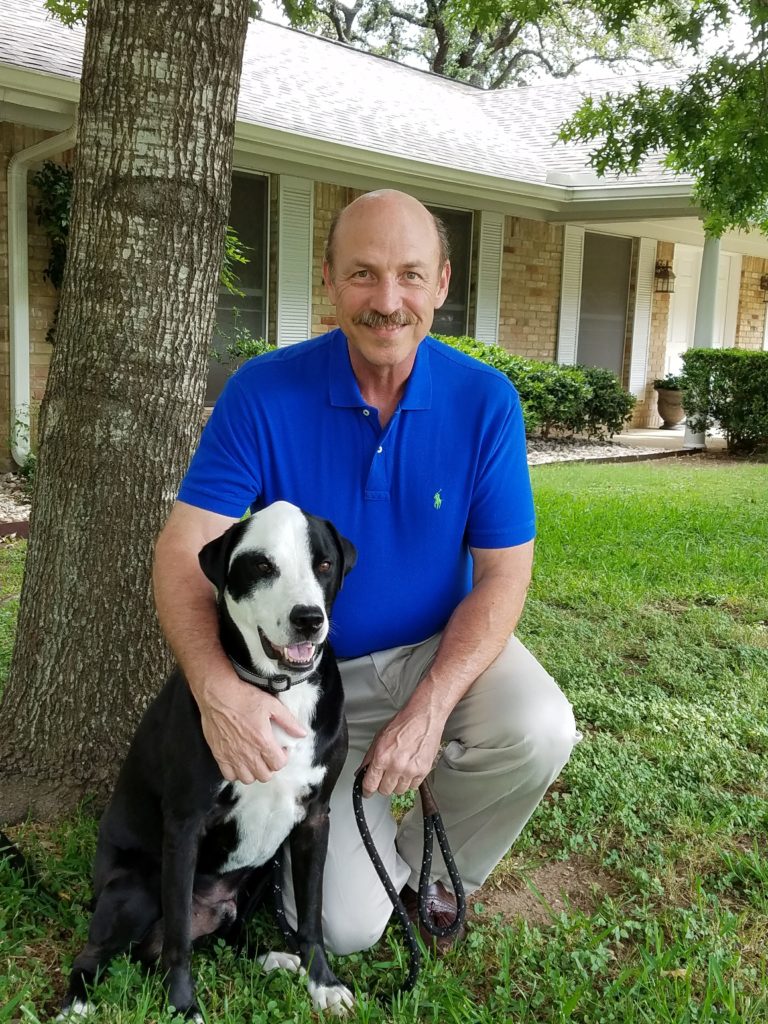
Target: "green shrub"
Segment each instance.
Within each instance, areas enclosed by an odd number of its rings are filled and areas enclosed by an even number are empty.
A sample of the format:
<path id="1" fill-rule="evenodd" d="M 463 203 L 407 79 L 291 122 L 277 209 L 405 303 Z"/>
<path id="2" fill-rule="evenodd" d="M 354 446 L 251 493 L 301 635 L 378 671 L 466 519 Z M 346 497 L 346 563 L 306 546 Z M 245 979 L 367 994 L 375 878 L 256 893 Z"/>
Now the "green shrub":
<path id="1" fill-rule="evenodd" d="M 526 359 L 509 353 L 499 346 L 485 344 L 468 336 L 456 337 L 437 336 L 445 343 L 503 372 L 514 384 L 520 396 L 527 435 L 539 431 L 544 438 L 554 431 L 584 433 L 590 437 L 611 436 L 620 430 L 631 414 L 635 401 L 634 397 L 625 392 L 614 374 L 602 368 L 563 365 Z"/>
<path id="2" fill-rule="evenodd" d="M 696 431 L 708 430 L 717 423 L 725 435 L 728 449 L 737 452 L 748 452 L 768 445 L 768 352 L 739 349 L 697 349 L 688 350 L 684 355 L 683 401 L 691 428 Z"/>
<path id="3" fill-rule="evenodd" d="M 226 351 L 239 365 L 249 359 L 273 350 L 276 346 L 262 338 L 255 338 L 247 328 L 241 326 L 239 332 L 231 343 L 227 345 Z"/>
<path id="4" fill-rule="evenodd" d="M 31 495 L 36 475 L 37 465 L 37 457 L 35 453 L 30 451 L 27 455 L 23 464 L 19 467 L 18 472 L 24 482 L 24 488 L 27 495 Z"/>
<path id="5" fill-rule="evenodd" d="M 585 433 L 590 437 L 610 437 L 621 431 L 631 417 L 636 401 L 635 397 L 625 390 L 614 373 L 604 368 L 579 366 L 578 368 L 584 376 L 591 393 L 586 405 L 586 420 Z"/>

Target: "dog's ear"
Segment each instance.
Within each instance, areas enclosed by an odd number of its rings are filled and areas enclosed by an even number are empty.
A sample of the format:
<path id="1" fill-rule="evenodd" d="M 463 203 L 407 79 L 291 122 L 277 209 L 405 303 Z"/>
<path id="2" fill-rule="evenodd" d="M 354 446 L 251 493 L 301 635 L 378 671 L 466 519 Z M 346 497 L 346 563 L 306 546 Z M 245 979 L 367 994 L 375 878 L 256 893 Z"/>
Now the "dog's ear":
<path id="1" fill-rule="evenodd" d="M 206 544 L 200 551 L 198 556 L 200 567 L 206 576 L 221 594 L 226 582 L 227 574 L 231 553 L 243 530 L 244 521 L 239 521 L 231 526 L 220 536 Z"/>
<path id="2" fill-rule="evenodd" d="M 344 578 L 351 570 L 355 565 L 357 561 L 357 550 L 354 544 L 345 537 L 341 535 L 332 522 L 328 520 L 323 520 L 332 537 L 342 559 L 342 571 L 339 583 L 339 590 L 342 587 Z"/>

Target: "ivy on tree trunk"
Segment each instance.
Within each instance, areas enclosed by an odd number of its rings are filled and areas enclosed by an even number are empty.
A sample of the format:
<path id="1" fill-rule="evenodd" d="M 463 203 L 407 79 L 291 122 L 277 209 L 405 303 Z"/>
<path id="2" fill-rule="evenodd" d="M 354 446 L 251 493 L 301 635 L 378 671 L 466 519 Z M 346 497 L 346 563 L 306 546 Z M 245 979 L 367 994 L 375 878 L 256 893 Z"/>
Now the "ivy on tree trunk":
<path id="1" fill-rule="evenodd" d="M 55 346 L 41 413 L 41 439 L 27 560 L 14 653 L 0 714 L 0 819 L 7 821 L 29 813 L 47 818 L 67 810 L 86 794 L 105 795 L 141 712 L 170 669 L 170 657 L 156 620 L 151 589 L 152 546 L 169 510 L 199 434 L 208 356 L 229 207 L 235 112 L 251 0 L 94 0 L 89 4 L 79 110 L 71 228 Z"/>

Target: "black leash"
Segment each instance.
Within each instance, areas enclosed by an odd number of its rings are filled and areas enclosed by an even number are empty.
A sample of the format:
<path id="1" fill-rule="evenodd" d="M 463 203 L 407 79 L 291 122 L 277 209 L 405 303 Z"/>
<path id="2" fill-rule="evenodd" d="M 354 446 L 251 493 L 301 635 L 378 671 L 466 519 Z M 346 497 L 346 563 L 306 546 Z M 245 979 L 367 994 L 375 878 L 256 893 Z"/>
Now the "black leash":
<path id="1" fill-rule="evenodd" d="M 418 891 L 419 921 L 428 933 L 436 937 L 446 937 L 456 934 L 461 928 L 465 919 L 466 905 L 464 890 L 448 841 L 444 826 L 431 788 L 425 778 L 419 787 L 423 817 L 423 854 Z M 353 805 L 357 824 L 363 842 L 403 929 L 410 956 L 408 973 L 399 991 L 410 991 L 417 981 L 421 963 L 421 953 L 417 943 L 412 923 L 377 851 L 366 822 L 363 806 L 362 782 L 367 766 L 357 772 L 353 786 Z M 427 891 L 429 884 L 433 855 L 433 836 L 435 832 L 451 882 L 456 899 L 456 916 L 451 924 L 445 927 L 434 925 L 429 918 L 427 904 L 428 898 Z"/>
<path id="2" fill-rule="evenodd" d="M 424 827 L 424 849 L 418 890 L 419 920 L 429 934 L 438 937 L 446 937 L 457 933 L 463 925 L 466 912 L 466 903 L 463 885 L 450 848 L 444 826 L 429 784 L 425 779 L 419 788 L 422 806 Z M 403 930 L 409 953 L 408 973 L 399 990 L 407 993 L 415 986 L 420 970 L 422 957 L 412 923 L 398 893 L 383 864 L 368 828 L 363 807 L 362 782 L 367 766 L 363 766 L 355 776 L 352 794 L 355 817 L 364 846 L 384 887 Z M 433 837 L 435 833 L 447 868 L 457 903 L 455 919 L 449 926 L 441 927 L 432 924 L 427 913 L 427 893 L 433 856 Z M 285 915 L 282 897 L 282 848 L 272 861 L 272 884 L 275 913 L 278 924 L 290 950 L 296 952 L 298 948 L 295 931 L 291 927 Z"/>

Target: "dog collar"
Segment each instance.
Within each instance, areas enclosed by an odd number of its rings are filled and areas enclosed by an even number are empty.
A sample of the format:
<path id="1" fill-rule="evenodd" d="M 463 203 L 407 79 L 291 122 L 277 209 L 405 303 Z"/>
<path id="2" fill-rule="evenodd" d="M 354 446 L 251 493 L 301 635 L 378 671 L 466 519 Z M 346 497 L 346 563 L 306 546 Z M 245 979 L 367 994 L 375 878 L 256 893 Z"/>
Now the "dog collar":
<path id="1" fill-rule="evenodd" d="M 304 677 L 295 680 L 287 674 L 278 674 L 268 677 L 262 676 L 250 671 L 238 663 L 234 658 L 230 657 L 230 661 L 236 673 L 241 680 L 254 685 L 274 695 L 288 691 L 291 687 L 306 681 L 316 673 L 314 668 Z"/>

